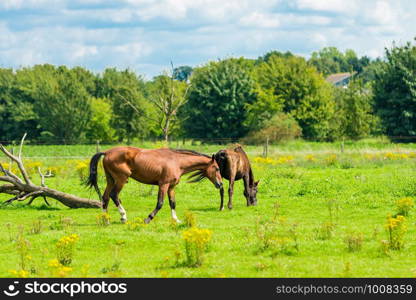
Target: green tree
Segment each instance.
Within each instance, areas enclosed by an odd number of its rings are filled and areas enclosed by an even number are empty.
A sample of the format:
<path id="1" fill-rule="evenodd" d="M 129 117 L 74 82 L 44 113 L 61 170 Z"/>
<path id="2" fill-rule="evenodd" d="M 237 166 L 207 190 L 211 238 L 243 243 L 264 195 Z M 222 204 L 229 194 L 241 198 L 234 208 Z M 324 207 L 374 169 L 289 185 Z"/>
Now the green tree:
<path id="1" fill-rule="evenodd" d="M 115 130 L 116 139 L 120 142 L 126 139 L 127 143 L 131 143 L 132 139 L 145 136 L 147 132 L 146 108 L 149 104 L 145 98 L 145 85 L 143 79 L 130 70 L 119 71 L 114 68 L 107 68 L 103 73 L 97 84 L 97 97 L 106 98 L 110 101 L 112 107 L 113 115 L 111 121 L 111 125 Z"/>
<path id="2" fill-rule="evenodd" d="M 333 139 L 338 139 L 342 137 L 353 139 L 359 139 L 368 136 L 373 132 L 377 125 L 377 118 L 373 115 L 372 98 L 371 90 L 365 87 L 362 80 L 354 80 L 349 84 L 348 88 L 334 88 L 335 100 L 336 106 L 332 124 L 334 125 L 332 135 Z"/>
<path id="3" fill-rule="evenodd" d="M 409 42 L 405 45 L 400 47 L 395 45 L 390 49 L 386 49 L 386 61 L 380 65 L 376 72 L 374 84 L 374 94 L 375 108 L 376 112 L 380 117 L 385 130 L 386 134 L 390 136 L 416 136 L 416 47 Z"/>
<path id="4" fill-rule="evenodd" d="M 48 136 L 55 141 L 57 140 L 72 143 L 78 142 L 84 139 L 85 135 L 85 129 L 91 115 L 91 107 L 89 102 L 90 96 L 80 80 L 76 71 L 70 70 L 63 66 L 56 68 L 50 65 L 38 65 L 33 67 L 31 85 L 28 89 L 30 94 L 35 100 L 34 109 L 38 116 L 40 125 L 44 136 Z"/>
<path id="5" fill-rule="evenodd" d="M 281 111 L 290 115 L 298 122 L 302 129 L 303 136 L 307 138 L 319 139 L 323 139 L 327 138 L 330 128 L 329 121 L 333 113 L 334 105 L 332 95 L 332 89 L 320 74 L 302 58 L 294 56 L 290 57 L 271 56 L 268 61 L 260 64 L 256 67 L 255 76 L 257 83 L 256 90 L 258 101 L 249 107 L 250 115 L 250 119 L 252 127 L 261 126 L 264 121 L 269 119 L 278 112 Z"/>
<path id="6" fill-rule="evenodd" d="M 187 82 L 190 77 L 193 71 L 193 68 L 189 66 L 179 66 L 181 67 L 174 68 L 173 73 L 173 75 L 172 75 L 175 80 L 183 81 Z"/>
<path id="7" fill-rule="evenodd" d="M 326 47 L 318 51 L 312 53 L 311 57 L 308 62 L 312 65 L 316 67 L 318 71 L 322 73 L 326 76 L 330 74 L 342 72 L 354 72 L 361 73 L 365 67 L 370 64 L 370 59 L 366 56 L 359 58 L 354 50 L 348 49 L 343 53 L 335 47 Z"/>
<path id="8" fill-rule="evenodd" d="M 354 77 L 357 78 L 362 79 L 365 84 L 371 84 L 374 82 L 376 75 L 377 70 L 385 63 L 379 58 L 374 59 L 376 60 L 371 60 L 368 65 L 364 67 L 362 72 L 357 76 Z"/>
<path id="9" fill-rule="evenodd" d="M 247 113 L 246 109 L 246 105 L 254 103 L 255 99 L 254 88 L 254 82 L 250 74 L 253 63 L 242 58 L 238 59 L 232 58 L 216 62 L 211 62 L 202 67 L 195 69 L 191 79 L 191 87 L 188 94 L 188 101 L 184 108 L 188 117 L 184 123 L 184 128 L 186 132 L 190 137 L 199 138 L 238 138 L 243 136 L 248 132 L 249 128 L 246 124 Z"/>
<path id="10" fill-rule="evenodd" d="M 0 69 L 0 140 L 7 141 L 14 140 L 18 140 L 22 137 L 24 133 L 28 133 L 30 139 L 35 139 L 40 135 L 37 114 L 34 111 L 34 100 L 25 90 L 21 84 L 25 72 L 19 71 L 15 72 L 11 69 Z"/>
<path id="11" fill-rule="evenodd" d="M 268 52 L 264 55 L 259 57 L 256 62 L 257 64 L 263 62 L 268 62 L 268 61 L 270 58 L 275 56 L 284 58 L 288 58 L 294 56 L 290 51 L 282 52 L 275 50 Z"/>
<path id="12" fill-rule="evenodd" d="M 90 120 L 88 123 L 86 130 L 86 137 L 89 141 L 93 141 L 110 142 L 114 141 L 115 131 L 111 126 L 111 119 L 113 114 L 110 102 L 106 99 L 96 98 L 91 98 L 91 102 L 90 100 L 92 115 Z"/>
<path id="13" fill-rule="evenodd" d="M 95 96 L 97 87 L 96 88 L 98 78 L 97 77 L 97 76 L 90 71 L 84 68 L 78 66 L 71 69 L 71 71 L 75 73 L 78 80 L 84 87 L 89 94 L 93 96 Z"/>

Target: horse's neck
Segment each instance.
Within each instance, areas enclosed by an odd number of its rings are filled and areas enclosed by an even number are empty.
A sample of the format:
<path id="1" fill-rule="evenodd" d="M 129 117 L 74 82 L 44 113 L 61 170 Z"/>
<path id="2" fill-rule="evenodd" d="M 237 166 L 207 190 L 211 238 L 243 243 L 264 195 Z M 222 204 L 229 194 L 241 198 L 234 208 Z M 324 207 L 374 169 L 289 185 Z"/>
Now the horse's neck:
<path id="1" fill-rule="evenodd" d="M 190 156 L 186 157 L 182 158 L 184 159 L 179 159 L 180 165 L 182 169 L 184 174 L 198 170 L 205 169 L 209 163 L 211 159 L 203 156 Z"/>
<path id="2" fill-rule="evenodd" d="M 252 171 L 250 164 L 248 167 L 249 167 L 249 186 L 253 186 L 254 184 L 254 175 Z"/>

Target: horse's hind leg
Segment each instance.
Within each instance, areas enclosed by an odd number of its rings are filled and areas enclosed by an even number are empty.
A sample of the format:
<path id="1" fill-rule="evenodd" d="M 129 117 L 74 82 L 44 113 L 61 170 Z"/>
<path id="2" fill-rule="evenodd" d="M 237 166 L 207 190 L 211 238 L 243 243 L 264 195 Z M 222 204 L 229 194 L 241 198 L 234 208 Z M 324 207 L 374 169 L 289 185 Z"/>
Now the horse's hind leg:
<path id="1" fill-rule="evenodd" d="M 117 182 L 115 182 L 114 186 L 110 193 L 110 196 L 117 207 L 121 216 L 121 222 L 124 223 L 127 221 L 127 215 L 125 210 L 121 204 L 121 199 L 119 198 L 119 194 L 127 180 L 128 179 L 124 179 L 120 180 L 117 180 Z"/>
<path id="2" fill-rule="evenodd" d="M 181 223 L 181 222 L 177 217 L 175 209 L 176 207 L 175 195 L 174 186 L 170 186 L 168 190 L 168 194 L 170 207 L 171 209 L 171 213 L 173 220 L 177 222 L 177 223 Z"/>
<path id="3" fill-rule="evenodd" d="M 144 221 L 147 224 L 154 218 L 158 211 L 162 208 L 164 200 L 165 195 L 168 190 L 169 186 L 169 184 L 164 184 L 159 186 L 158 199 L 156 207 L 149 215 Z"/>
<path id="4" fill-rule="evenodd" d="M 103 200 L 102 207 L 104 213 L 107 213 L 108 211 L 108 206 L 110 197 L 110 193 L 113 187 L 113 184 L 108 182 L 104 193 L 102 199 Z"/>
<path id="5" fill-rule="evenodd" d="M 106 171 L 105 176 L 106 174 L 106 180 L 107 184 L 105 190 L 105 191 L 102 197 L 102 208 L 104 213 L 107 213 L 108 211 L 108 206 L 110 197 L 110 193 L 114 186 L 114 181 L 110 174 L 109 175 Z"/>

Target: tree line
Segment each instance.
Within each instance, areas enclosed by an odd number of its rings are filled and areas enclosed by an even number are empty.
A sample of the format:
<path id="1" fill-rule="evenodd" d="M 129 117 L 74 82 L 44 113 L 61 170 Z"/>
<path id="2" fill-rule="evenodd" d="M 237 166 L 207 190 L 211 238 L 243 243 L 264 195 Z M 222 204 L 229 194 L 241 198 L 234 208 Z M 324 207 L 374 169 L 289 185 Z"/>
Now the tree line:
<path id="1" fill-rule="evenodd" d="M 320 141 L 332 141 L 345 138 L 354 139 L 383 134 L 391 136 L 416 136 L 416 47 L 409 42 L 401 46 L 394 45 L 389 49 L 385 49 L 385 58 L 373 60 L 365 56 L 359 58 L 353 50 L 340 51 L 334 47 L 328 47 L 313 53 L 308 60 L 288 52 L 272 51 L 256 59 L 232 58 L 209 62 L 199 67 L 181 66 L 147 81 L 129 69 L 106 68 L 102 73 L 94 73 L 82 67 L 71 68 L 46 64 L 16 69 L 0 68 L 0 141 L 18 140 L 26 131 L 31 141 L 52 143 L 117 142 L 129 143 L 136 139 L 163 138 L 167 140 L 171 138 L 215 139 L 226 138 L 238 140 L 243 139 L 248 143 L 260 143 L 267 137 L 273 142 L 298 137 Z M 327 75 L 340 72 L 352 72 L 354 76 L 347 88 L 334 87 L 324 79 Z"/>

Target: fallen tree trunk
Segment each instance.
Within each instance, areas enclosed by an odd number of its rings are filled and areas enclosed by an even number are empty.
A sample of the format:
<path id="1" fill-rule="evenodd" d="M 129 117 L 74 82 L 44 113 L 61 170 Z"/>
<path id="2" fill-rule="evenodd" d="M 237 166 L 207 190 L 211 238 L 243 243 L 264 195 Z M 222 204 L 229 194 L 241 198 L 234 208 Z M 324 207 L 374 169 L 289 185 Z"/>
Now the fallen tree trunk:
<path id="1" fill-rule="evenodd" d="M 22 178 L 13 173 L 11 169 L 7 170 L 0 164 L 0 171 L 5 175 L 0 177 L 0 182 L 4 182 L 7 184 L 0 185 L 0 193 L 6 193 L 4 194 L 14 195 L 14 197 L 4 202 L 6 204 L 12 203 L 14 201 L 22 201 L 30 199 L 28 204 L 31 204 L 37 197 L 43 197 L 46 203 L 48 204 L 46 198 L 52 198 L 57 200 L 66 206 L 72 208 L 102 208 L 101 202 L 80 197 L 49 188 L 45 184 L 45 177 L 50 177 L 52 174 L 43 175 L 38 167 L 38 171 L 41 178 L 41 184 L 40 186 L 33 184 L 25 168 L 21 157 L 23 144 L 26 134 L 22 138 L 20 145 L 19 154 L 17 157 L 11 153 L 0 143 L 0 150 L 15 163 L 16 163 L 21 174 Z"/>

